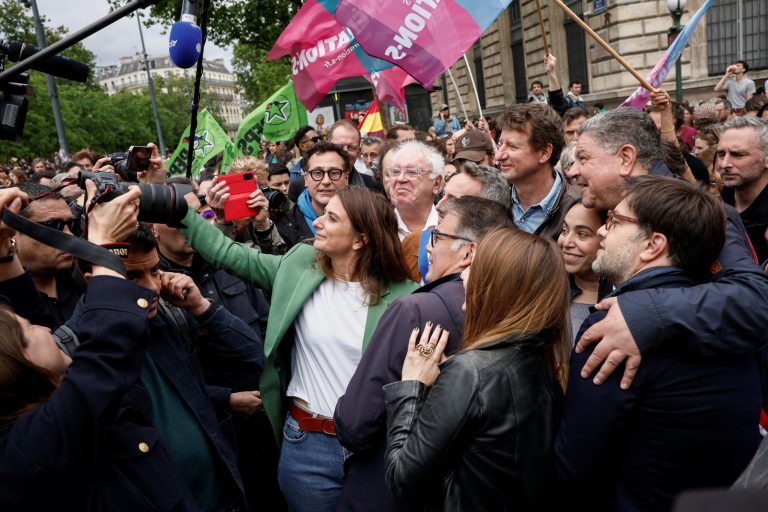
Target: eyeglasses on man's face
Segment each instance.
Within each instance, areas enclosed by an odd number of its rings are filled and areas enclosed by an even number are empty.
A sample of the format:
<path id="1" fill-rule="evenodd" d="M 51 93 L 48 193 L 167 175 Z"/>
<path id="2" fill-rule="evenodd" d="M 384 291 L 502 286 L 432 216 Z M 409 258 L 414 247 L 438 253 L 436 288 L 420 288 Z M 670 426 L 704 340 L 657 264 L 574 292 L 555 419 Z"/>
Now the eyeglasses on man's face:
<path id="1" fill-rule="evenodd" d="M 619 223 L 622 222 L 629 223 L 638 224 L 638 220 L 634 218 L 622 215 L 616 213 L 612 210 L 607 211 L 607 216 L 605 224 L 605 229 L 608 231 Z"/>
<path id="2" fill-rule="evenodd" d="M 430 171 L 420 168 L 404 168 L 393 167 L 386 169 L 387 176 L 394 179 L 398 179 L 402 176 L 408 179 L 417 179 L 421 176 L 426 174 L 430 172 Z"/>
<path id="3" fill-rule="evenodd" d="M 438 243 L 441 238 L 444 238 L 454 240 L 461 240 L 470 243 L 474 241 L 468 238 L 456 235 L 446 234 L 448 233 L 443 233 L 437 230 L 433 230 L 430 235 L 430 243 L 433 247 Z"/>
<path id="4" fill-rule="evenodd" d="M 335 168 L 325 169 L 319 168 L 315 168 L 308 171 L 308 173 L 314 181 L 322 181 L 326 173 L 331 181 L 338 181 L 344 175 L 345 171 L 341 169 Z"/>

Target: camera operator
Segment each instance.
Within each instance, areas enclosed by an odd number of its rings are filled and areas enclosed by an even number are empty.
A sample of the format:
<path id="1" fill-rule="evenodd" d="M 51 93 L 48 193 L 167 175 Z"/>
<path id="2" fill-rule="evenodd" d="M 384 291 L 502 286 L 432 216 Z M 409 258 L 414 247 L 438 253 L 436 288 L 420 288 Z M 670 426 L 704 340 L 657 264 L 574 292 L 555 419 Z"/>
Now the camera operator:
<path id="1" fill-rule="evenodd" d="M 159 431 L 170 457 L 201 510 L 218 510 L 228 507 L 240 507 L 244 505 L 243 489 L 233 446 L 230 413 L 254 414 L 260 404 L 256 386 L 263 364 L 263 347 L 257 334 L 224 308 L 213 304 L 202 296 L 189 276 L 160 272 L 155 239 L 143 224 L 138 230 L 125 240 L 121 248 L 128 253 L 123 262 L 130 280 L 155 292 L 148 306 L 150 320 L 149 332 L 151 340 L 141 376 L 141 384 L 132 390 L 122 407 L 126 415 L 141 418 Z M 228 370 L 229 386 L 206 385 L 197 352 L 216 356 Z M 57 334 L 61 339 L 60 346 L 73 347 L 78 345 L 81 310 L 78 309 Z M 35 295 L 22 286 L 4 286 L 16 303 Z M 97 182 L 114 180 L 112 174 L 92 175 Z M 150 196 L 170 191 L 156 185 L 159 189 L 145 189 Z M 96 188 L 89 186 L 88 197 L 97 197 Z M 87 280 L 92 273 L 84 264 L 84 275 Z M 22 275 L 10 280 L 20 284 L 24 283 Z M 141 204 L 140 212 L 146 211 L 148 205 Z M 158 203 L 165 206 L 166 198 Z M 124 194 L 111 200 L 119 200 Z"/>
<path id="2" fill-rule="evenodd" d="M 117 406 L 135 388 L 143 365 L 148 339 L 148 314 L 153 292 L 128 281 L 119 273 L 95 264 L 91 271 L 92 278 L 81 311 L 79 334 L 82 344 L 72 360 L 57 348 L 49 330 L 31 323 L 5 307 L 0 310 L 0 510 L 195 510 L 189 491 L 154 428 L 125 414 Z M 89 241 L 96 244 L 115 243 L 135 229 L 139 191 L 135 189 L 112 202 L 95 206 L 90 215 Z M 25 271 L 13 249 L 13 230 L 0 223 L 0 280 L 17 277 Z M 17 213 L 28 196 L 17 189 L 0 190 L 0 215 L 6 207 Z"/>
<path id="3" fill-rule="evenodd" d="M 15 238 L 16 252 L 22 265 L 30 270 L 26 278 L 30 278 L 45 304 L 48 311 L 53 317 L 53 327 L 60 325 L 71 316 L 84 290 L 85 284 L 78 270 L 74 268 L 72 255 L 58 249 L 46 245 L 22 233 L 18 233 Z M 76 221 L 66 201 L 57 193 L 52 193 L 52 188 L 36 183 L 26 182 L 18 185 L 17 189 L 33 198 L 41 196 L 38 200 L 31 201 L 28 206 L 21 211 L 21 215 L 31 221 L 69 234 Z M 8 296 L 7 286 L 16 287 L 17 282 L 0 283 L 0 295 Z"/>

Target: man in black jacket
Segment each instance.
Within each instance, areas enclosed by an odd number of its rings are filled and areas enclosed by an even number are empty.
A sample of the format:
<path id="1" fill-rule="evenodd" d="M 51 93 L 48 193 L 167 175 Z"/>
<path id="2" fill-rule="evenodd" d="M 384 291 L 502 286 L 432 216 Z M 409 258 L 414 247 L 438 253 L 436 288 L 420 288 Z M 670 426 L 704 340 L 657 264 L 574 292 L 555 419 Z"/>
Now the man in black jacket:
<path id="1" fill-rule="evenodd" d="M 359 364 L 343 396 L 338 401 L 334 416 L 336 432 L 342 445 L 354 453 L 347 461 L 344 486 L 337 511 L 396 511 L 419 510 L 423 507 L 418 498 L 406 500 L 396 498 L 387 489 L 385 479 L 386 415 L 382 385 L 399 381 L 411 331 L 415 328 L 423 328 L 427 320 L 451 332 L 446 352 L 450 354 L 457 350 L 462 338 L 464 318 L 462 307 L 464 300 L 464 290 L 460 273 L 470 265 L 479 240 L 492 228 L 511 226 L 508 210 L 495 201 L 465 196 L 448 200 L 441 208 L 442 218 L 427 248 L 430 262 L 427 278 L 429 284 L 394 302 L 383 315 Z"/>

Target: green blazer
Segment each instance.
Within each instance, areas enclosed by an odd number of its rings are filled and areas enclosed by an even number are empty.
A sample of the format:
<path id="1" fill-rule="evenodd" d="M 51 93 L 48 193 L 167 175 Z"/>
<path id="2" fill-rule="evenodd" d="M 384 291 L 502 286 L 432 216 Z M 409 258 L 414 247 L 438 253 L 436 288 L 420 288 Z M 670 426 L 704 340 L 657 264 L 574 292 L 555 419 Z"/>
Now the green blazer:
<path id="1" fill-rule="evenodd" d="M 224 269 L 241 279 L 251 282 L 272 296 L 265 343 L 265 353 L 266 363 L 260 382 L 262 400 L 278 444 L 282 441 L 282 429 L 287 407 L 285 393 L 290 377 L 290 353 L 293 342 L 293 323 L 306 302 L 326 277 L 316 266 L 317 251 L 310 245 L 299 243 L 283 256 L 266 255 L 254 249 L 233 241 L 203 219 L 190 208 L 182 222 L 185 227 L 181 229 L 191 246 L 215 267 Z M 389 288 L 382 293 L 381 302 L 369 308 L 361 347 L 365 350 L 382 314 L 394 300 L 410 293 L 419 286 L 410 280 L 390 284 Z"/>

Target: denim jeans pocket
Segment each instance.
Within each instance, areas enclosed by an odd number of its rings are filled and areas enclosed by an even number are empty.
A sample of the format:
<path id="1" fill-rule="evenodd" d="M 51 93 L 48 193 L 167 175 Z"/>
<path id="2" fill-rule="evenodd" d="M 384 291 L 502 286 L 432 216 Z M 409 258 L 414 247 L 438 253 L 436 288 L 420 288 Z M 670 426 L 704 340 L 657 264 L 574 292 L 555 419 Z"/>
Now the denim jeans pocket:
<path id="1" fill-rule="evenodd" d="M 288 413 L 284 426 L 283 431 L 284 440 L 287 442 L 296 444 L 297 443 L 301 443 L 307 436 L 307 432 L 300 429 L 297 421 Z"/>

